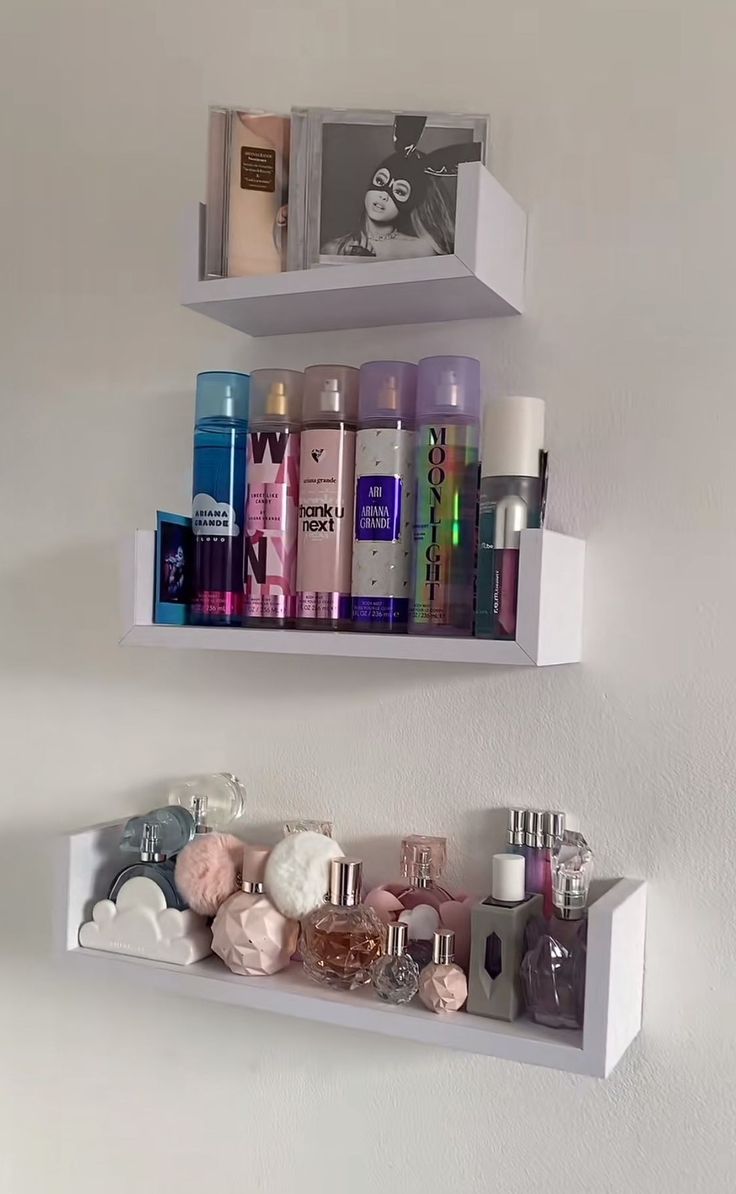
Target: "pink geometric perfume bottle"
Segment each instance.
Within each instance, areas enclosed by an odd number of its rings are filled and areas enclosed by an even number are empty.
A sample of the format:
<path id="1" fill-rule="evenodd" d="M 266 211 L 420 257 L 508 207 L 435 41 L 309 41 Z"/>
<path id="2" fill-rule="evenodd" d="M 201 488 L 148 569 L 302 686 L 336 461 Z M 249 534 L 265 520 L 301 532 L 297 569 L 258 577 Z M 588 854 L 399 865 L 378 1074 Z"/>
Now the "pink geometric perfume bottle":
<path id="1" fill-rule="evenodd" d="M 419 998 L 430 1011 L 437 1013 L 447 1013 L 459 1011 L 467 1001 L 468 989 L 467 980 L 463 971 L 454 961 L 455 933 L 451 930 L 443 929 L 434 933 L 432 960 L 421 972 L 419 980 Z"/>
<path id="2" fill-rule="evenodd" d="M 243 870 L 242 891 L 232 896 L 220 906 L 212 926 L 212 949 L 234 973 L 252 976 L 273 974 L 287 967 L 296 949 L 299 930 L 298 922 L 284 917 L 264 894 L 263 877 L 270 850 L 246 845 L 243 855 Z"/>

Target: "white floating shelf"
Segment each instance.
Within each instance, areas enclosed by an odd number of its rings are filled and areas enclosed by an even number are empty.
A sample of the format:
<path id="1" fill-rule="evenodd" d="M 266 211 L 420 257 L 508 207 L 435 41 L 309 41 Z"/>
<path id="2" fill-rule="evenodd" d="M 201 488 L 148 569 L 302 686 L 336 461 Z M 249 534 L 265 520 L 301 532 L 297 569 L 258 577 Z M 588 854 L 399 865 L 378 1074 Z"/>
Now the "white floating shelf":
<path id="1" fill-rule="evenodd" d="M 527 221 L 525 213 L 481 163 L 466 163 L 459 167 L 457 194 L 455 252 L 451 255 L 400 261 L 383 261 L 322 267 L 251 278 L 206 279 L 202 278 L 204 205 L 197 205 L 188 223 L 182 304 L 238 330 L 258 336 L 482 318 L 522 313 L 524 305 L 524 276 Z"/>
<path id="2" fill-rule="evenodd" d="M 519 592 L 516 641 L 309 631 L 161 625 L 152 623 L 156 532 L 138 530 L 126 546 L 123 569 L 123 603 L 124 633 L 120 642 L 126 646 L 241 651 L 263 653 L 393 659 L 457 663 L 538 666 L 571 663 L 580 661 L 585 541 L 548 531 L 529 530 L 522 532 L 519 567 Z"/>
<path id="3" fill-rule="evenodd" d="M 94 902 L 106 896 L 112 878 L 122 865 L 118 847 L 122 825 L 118 823 L 84 830 L 61 840 L 57 941 L 58 952 L 73 966 L 116 983 L 123 978 L 176 994 L 401 1038 L 407 1040 L 598 1077 L 607 1077 L 640 1030 L 646 908 L 646 883 L 626 879 L 598 882 L 589 915 L 585 1025 L 582 1032 L 547 1029 L 522 1018 L 510 1024 L 462 1013 L 444 1017 L 432 1014 L 418 1005 L 391 1007 L 378 1002 L 370 988 L 348 993 L 330 991 L 310 982 L 298 964 L 271 978 L 243 978 L 232 974 L 214 957 L 185 968 L 79 948 L 78 928 L 89 917 Z"/>

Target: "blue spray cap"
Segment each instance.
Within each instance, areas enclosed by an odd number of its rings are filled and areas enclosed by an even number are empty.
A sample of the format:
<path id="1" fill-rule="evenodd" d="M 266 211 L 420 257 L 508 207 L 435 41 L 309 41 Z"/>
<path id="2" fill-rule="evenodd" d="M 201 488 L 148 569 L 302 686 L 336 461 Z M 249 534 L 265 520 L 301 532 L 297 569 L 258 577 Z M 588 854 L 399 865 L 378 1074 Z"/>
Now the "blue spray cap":
<path id="1" fill-rule="evenodd" d="M 242 422 L 247 425 L 249 414 L 249 392 L 250 380 L 249 375 L 235 372 L 213 371 L 197 374 L 195 423 L 217 418 L 229 419 Z"/>

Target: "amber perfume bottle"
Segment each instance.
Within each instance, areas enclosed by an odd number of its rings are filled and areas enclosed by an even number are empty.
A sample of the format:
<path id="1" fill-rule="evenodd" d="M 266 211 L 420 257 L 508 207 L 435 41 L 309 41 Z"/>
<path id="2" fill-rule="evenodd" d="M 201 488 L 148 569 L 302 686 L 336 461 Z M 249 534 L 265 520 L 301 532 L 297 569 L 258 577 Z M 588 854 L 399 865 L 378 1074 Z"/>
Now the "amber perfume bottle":
<path id="1" fill-rule="evenodd" d="M 310 977 L 320 983 L 337 989 L 350 990 L 370 982 L 373 965 L 383 953 L 383 925 L 375 913 L 360 903 L 362 864 L 358 859 L 342 857 L 332 860 L 330 871 L 330 885 L 326 903 L 307 915 L 302 924 L 301 951 L 305 970 Z"/>

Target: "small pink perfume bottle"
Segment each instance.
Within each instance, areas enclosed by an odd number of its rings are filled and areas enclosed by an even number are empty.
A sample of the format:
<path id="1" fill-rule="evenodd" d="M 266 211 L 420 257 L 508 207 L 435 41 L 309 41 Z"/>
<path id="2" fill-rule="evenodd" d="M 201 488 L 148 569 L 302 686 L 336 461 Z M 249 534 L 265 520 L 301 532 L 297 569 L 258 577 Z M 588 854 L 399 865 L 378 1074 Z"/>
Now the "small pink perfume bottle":
<path id="1" fill-rule="evenodd" d="M 299 930 L 298 922 L 284 917 L 264 894 L 263 877 L 270 850 L 246 845 L 243 854 L 243 868 L 242 891 L 232 896 L 220 906 L 212 926 L 212 949 L 234 973 L 252 976 L 273 974 L 285 968 L 296 950 Z"/>
<path id="2" fill-rule="evenodd" d="M 419 980 L 419 998 L 429 1010 L 436 1013 L 448 1013 L 460 1010 L 466 1002 L 468 992 L 467 979 L 461 968 L 454 963 L 454 953 L 455 935 L 453 930 L 443 929 L 434 933 L 432 962 L 422 970 Z"/>

